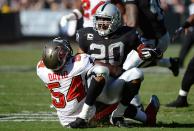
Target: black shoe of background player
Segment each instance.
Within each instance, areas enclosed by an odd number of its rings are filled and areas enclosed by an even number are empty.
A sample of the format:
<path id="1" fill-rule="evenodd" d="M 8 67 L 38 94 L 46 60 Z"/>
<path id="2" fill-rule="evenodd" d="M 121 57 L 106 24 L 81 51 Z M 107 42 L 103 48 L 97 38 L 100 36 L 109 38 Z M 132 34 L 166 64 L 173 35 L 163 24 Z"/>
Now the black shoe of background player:
<path id="1" fill-rule="evenodd" d="M 88 126 L 88 124 L 85 119 L 80 118 L 76 118 L 76 120 L 70 123 L 67 127 L 70 128 L 87 128 Z"/>
<path id="2" fill-rule="evenodd" d="M 188 107 L 187 97 L 185 96 L 178 96 L 176 100 L 166 105 L 166 107 L 173 107 L 177 108 L 184 107 Z"/>
<path id="3" fill-rule="evenodd" d="M 179 74 L 179 58 L 170 58 L 170 60 L 171 66 L 169 68 L 172 72 L 174 76 L 178 76 Z"/>

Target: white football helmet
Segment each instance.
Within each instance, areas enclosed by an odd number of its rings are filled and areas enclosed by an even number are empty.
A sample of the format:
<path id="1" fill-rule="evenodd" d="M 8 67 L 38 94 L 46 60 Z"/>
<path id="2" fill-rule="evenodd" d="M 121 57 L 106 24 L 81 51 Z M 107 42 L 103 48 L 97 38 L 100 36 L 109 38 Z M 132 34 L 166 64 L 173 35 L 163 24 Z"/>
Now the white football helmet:
<path id="1" fill-rule="evenodd" d="M 114 32 L 122 25 L 122 21 L 121 14 L 118 8 L 114 5 L 110 3 L 106 3 L 104 4 L 99 7 L 98 8 L 93 18 L 94 24 L 93 28 L 97 31 L 99 35 L 104 36 L 106 36 Z"/>

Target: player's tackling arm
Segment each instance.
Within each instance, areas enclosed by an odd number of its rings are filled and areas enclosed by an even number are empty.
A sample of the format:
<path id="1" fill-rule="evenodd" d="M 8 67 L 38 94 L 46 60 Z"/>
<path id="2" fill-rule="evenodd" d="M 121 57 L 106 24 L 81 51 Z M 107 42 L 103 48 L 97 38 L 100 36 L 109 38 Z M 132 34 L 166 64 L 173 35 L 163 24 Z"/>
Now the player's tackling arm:
<path id="1" fill-rule="evenodd" d="M 127 26 L 132 27 L 137 27 L 138 25 L 138 8 L 136 4 L 137 4 L 137 1 L 135 0 L 122 0 L 122 2 L 125 6 L 126 19 L 125 24 L 126 22 Z"/>
<path id="2" fill-rule="evenodd" d="M 125 6 L 126 10 L 126 14 L 127 20 L 126 22 L 127 26 L 132 27 L 137 27 L 138 23 L 138 9 L 136 5 L 134 4 L 126 4 Z"/>

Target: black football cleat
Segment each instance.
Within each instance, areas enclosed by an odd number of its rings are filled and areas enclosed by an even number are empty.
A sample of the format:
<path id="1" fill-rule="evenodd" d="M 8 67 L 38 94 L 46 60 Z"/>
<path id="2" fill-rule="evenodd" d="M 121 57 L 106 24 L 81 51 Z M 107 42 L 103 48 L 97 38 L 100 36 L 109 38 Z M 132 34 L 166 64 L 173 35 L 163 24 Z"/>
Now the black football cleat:
<path id="1" fill-rule="evenodd" d="M 111 115 L 110 119 L 110 123 L 115 126 L 120 127 L 126 127 L 126 125 L 124 121 L 124 118 L 122 117 L 112 117 Z"/>
<path id="2" fill-rule="evenodd" d="M 178 96 L 176 100 L 171 102 L 172 103 L 167 104 L 166 107 L 172 107 L 177 108 L 184 107 L 188 107 L 187 97 L 185 96 Z"/>
<path id="3" fill-rule="evenodd" d="M 172 72 L 174 76 L 178 76 L 179 74 L 179 58 L 170 58 L 170 60 L 171 66 L 169 68 Z"/>
<path id="4" fill-rule="evenodd" d="M 70 128 L 87 128 L 88 126 L 88 124 L 85 119 L 83 119 L 78 117 L 77 119 L 76 117 L 76 120 L 70 123 L 67 127 Z"/>

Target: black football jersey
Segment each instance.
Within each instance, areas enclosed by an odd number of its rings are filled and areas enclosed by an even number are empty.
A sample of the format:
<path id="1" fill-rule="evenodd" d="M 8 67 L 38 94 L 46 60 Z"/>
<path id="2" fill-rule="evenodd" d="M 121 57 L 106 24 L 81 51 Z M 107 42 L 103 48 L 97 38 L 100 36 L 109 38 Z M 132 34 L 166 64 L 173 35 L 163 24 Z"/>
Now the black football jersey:
<path id="1" fill-rule="evenodd" d="M 91 27 L 79 29 L 77 33 L 77 38 L 76 38 L 80 48 L 86 53 L 89 54 L 97 60 L 101 60 L 100 61 L 105 63 L 109 63 L 112 65 L 122 65 L 127 55 L 132 49 L 136 49 L 140 42 L 138 38 L 138 36 L 135 29 L 125 26 L 122 27 L 117 30 L 117 31 L 106 37 L 103 37 L 99 35 L 97 31 L 96 31 Z"/>
<path id="2" fill-rule="evenodd" d="M 152 39 L 159 38 L 164 35 L 167 31 L 166 26 L 165 28 L 164 18 L 164 14 L 162 9 L 160 5 L 160 0 L 123 0 L 125 4 L 129 3 L 138 5 L 137 6 L 139 11 L 139 18 L 138 16 L 139 22 L 139 27 L 141 30 L 144 37 Z"/>

